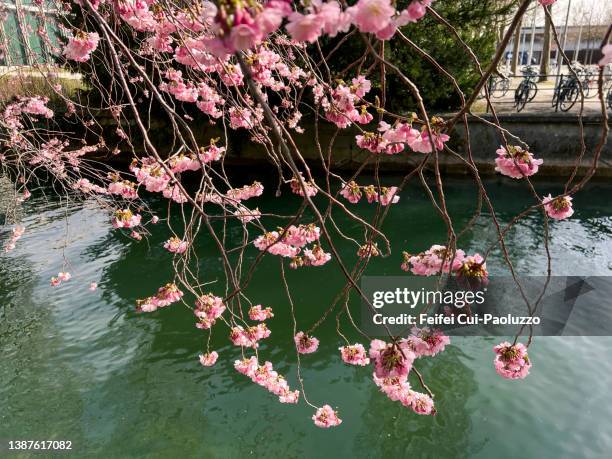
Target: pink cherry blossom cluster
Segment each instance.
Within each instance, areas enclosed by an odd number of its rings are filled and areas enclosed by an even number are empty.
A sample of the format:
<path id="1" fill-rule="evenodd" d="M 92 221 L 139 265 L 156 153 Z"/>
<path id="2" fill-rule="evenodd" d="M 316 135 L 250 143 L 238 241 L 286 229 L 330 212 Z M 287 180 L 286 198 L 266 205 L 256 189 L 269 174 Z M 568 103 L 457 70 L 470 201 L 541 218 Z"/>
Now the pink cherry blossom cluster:
<path id="1" fill-rule="evenodd" d="M 97 48 L 100 38 L 98 34 L 94 32 L 88 33 L 82 31 L 78 31 L 75 36 L 69 38 L 68 42 L 64 48 L 63 54 L 68 59 L 80 62 L 84 62 L 90 60 L 90 54 Z"/>
<path id="2" fill-rule="evenodd" d="M 301 256 L 294 257 L 290 264 L 291 269 L 295 269 L 305 266 L 321 266 L 325 264 L 331 260 L 331 254 L 324 251 L 322 247 L 318 244 L 313 244 L 311 248 L 305 248 L 303 251 Z"/>
<path id="3" fill-rule="evenodd" d="M 230 119 L 230 127 L 233 129 L 245 128 L 243 129 L 253 129 L 263 121 L 263 109 L 258 106 L 253 109 L 240 107 L 231 107 L 228 111 Z"/>
<path id="4" fill-rule="evenodd" d="M 412 390 L 410 385 L 405 377 L 391 377 L 379 378 L 374 373 L 373 378 L 375 383 L 388 398 L 393 401 L 399 401 L 403 406 L 411 408 L 416 414 L 425 415 L 435 415 L 435 411 L 433 399 L 427 394 L 417 392 Z"/>
<path id="5" fill-rule="evenodd" d="M 229 200 L 238 202 L 250 199 L 254 197 L 262 196 L 264 189 L 263 185 L 260 182 L 256 181 L 249 185 L 245 185 L 239 188 L 234 188 L 227 191 L 226 195 Z"/>
<path id="6" fill-rule="evenodd" d="M 258 348 L 260 340 L 270 336 L 271 332 L 265 323 L 261 323 L 256 325 L 245 328 L 241 326 L 236 326 L 231 329 L 230 334 L 230 339 L 234 345 L 244 347 L 250 347 L 254 349 Z"/>
<path id="7" fill-rule="evenodd" d="M 248 223 L 254 220 L 259 220 L 261 213 L 258 208 L 252 209 L 252 210 L 242 205 L 238 205 L 236 210 L 234 211 L 234 215 L 243 223 Z"/>
<path id="8" fill-rule="evenodd" d="M 93 183 L 86 178 L 80 178 L 73 183 L 71 187 L 75 190 L 81 191 L 83 193 L 88 194 L 92 193 L 103 194 L 108 194 L 107 189 L 99 185 Z"/>
<path id="9" fill-rule="evenodd" d="M 214 325 L 217 319 L 221 317 L 226 308 L 225 304 L 223 302 L 222 298 L 216 296 L 210 293 L 202 295 L 196 300 L 195 305 L 194 313 L 198 320 L 195 327 L 202 329 L 209 329 Z"/>
<path id="10" fill-rule="evenodd" d="M 501 377 L 508 379 L 523 379 L 527 376 L 532 365 L 527 353 L 527 348 L 521 343 L 512 345 L 508 342 L 502 342 L 494 347 L 493 350 L 496 355 L 494 361 L 495 370 Z"/>
<path id="11" fill-rule="evenodd" d="M 276 255 L 293 258 L 298 255 L 302 247 L 319 239 L 320 235 L 320 230 L 316 225 L 312 224 L 305 225 L 301 224 L 297 226 L 291 224 L 285 231 L 283 235 L 277 231 L 268 232 L 255 239 L 253 243 L 260 250 Z M 322 257 L 325 258 L 322 254 L 318 253 L 318 250 L 315 246 L 306 256 L 312 262 L 317 262 Z"/>
<path id="12" fill-rule="evenodd" d="M 568 218 L 572 216 L 574 212 L 572 204 L 572 196 L 564 196 L 553 198 L 550 193 L 549 195 L 543 198 L 544 209 L 549 217 L 558 220 L 562 220 Z"/>
<path id="13" fill-rule="evenodd" d="M 302 181 L 304 182 L 305 194 L 303 189 L 299 179 L 295 176 L 290 182 L 290 187 L 292 192 L 300 196 L 304 196 L 306 195 L 310 197 L 314 196 L 319 192 L 313 180 L 305 181 L 302 176 Z"/>
<path id="14" fill-rule="evenodd" d="M 187 242 L 175 236 L 168 239 L 163 245 L 165 249 L 172 253 L 181 254 L 187 250 L 188 246 Z"/>
<path id="15" fill-rule="evenodd" d="M 398 187 L 381 187 L 379 188 L 373 185 L 363 186 L 359 186 L 355 181 L 351 181 L 344 185 L 340 192 L 341 195 L 351 203 L 358 203 L 363 195 L 364 193 L 369 204 L 370 203 L 376 202 L 382 204 L 380 205 L 385 206 L 399 202 Z"/>
<path id="16" fill-rule="evenodd" d="M 319 344 L 319 340 L 316 338 L 308 335 L 301 331 L 294 336 L 294 340 L 298 353 L 303 354 L 307 354 L 314 353 L 318 348 Z"/>
<path id="17" fill-rule="evenodd" d="M 416 356 L 430 356 L 432 357 L 444 350 L 446 345 L 450 344 L 450 338 L 437 329 L 432 329 L 428 327 L 418 328 L 414 326 L 411 330 L 411 335 L 406 339 L 410 348 Z"/>
<path id="18" fill-rule="evenodd" d="M 415 152 L 426 153 L 431 153 L 434 148 L 439 151 L 443 150 L 445 144 L 450 138 L 447 134 L 443 133 L 444 121 L 438 117 L 433 117 L 430 124 L 432 132 L 431 137 L 425 124 L 421 130 L 414 129 L 410 123 L 396 122 L 394 127 L 383 121 L 379 122 L 378 132 L 366 132 L 355 137 L 357 146 L 376 154 L 385 153 L 383 154 L 393 155 L 402 152 L 406 145 Z"/>
<path id="19" fill-rule="evenodd" d="M 115 211 L 114 216 L 112 220 L 112 224 L 114 228 L 132 228 L 140 225 L 142 218 L 140 214 L 133 214 L 130 209 L 124 209 Z"/>
<path id="20" fill-rule="evenodd" d="M 155 295 L 142 300 L 137 300 L 137 311 L 142 312 L 153 312 L 160 308 L 168 307 L 169 305 L 178 301 L 183 297 L 183 293 L 175 283 L 169 283 L 164 286 L 160 287 Z"/>
<path id="21" fill-rule="evenodd" d="M 225 104 L 225 101 L 213 87 L 202 80 L 196 84 L 189 80 L 185 80 L 182 75 L 182 71 L 179 70 L 169 69 L 164 76 L 169 81 L 160 83 L 159 88 L 162 91 L 173 95 L 177 100 L 182 102 L 193 103 L 204 113 L 214 118 L 219 118 L 223 115 L 222 108 Z M 181 59 L 176 59 L 182 64 Z M 226 72 L 221 73 L 226 75 Z"/>
<path id="22" fill-rule="evenodd" d="M 11 237 L 5 242 L 4 249 L 6 253 L 14 249 L 17 241 L 21 238 L 25 231 L 25 227 L 21 225 L 16 225 L 12 230 Z"/>
<path id="23" fill-rule="evenodd" d="M 249 377 L 255 383 L 265 388 L 270 392 L 278 396 L 281 403 L 297 404 L 299 397 L 299 390 L 292 391 L 283 376 L 274 371 L 271 362 L 266 361 L 264 365 L 260 366 L 256 357 L 254 356 L 248 359 L 236 360 L 234 366 L 238 372 Z"/>
<path id="24" fill-rule="evenodd" d="M 480 254 L 477 253 L 473 255 L 466 256 L 461 267 L 457 272 L 458 278 L 466 279 L 471 283 L 476 281 L 475 285 L 486 284 L 488 281 L 488 273 L 486 263 L 484 259 Z"/>
<path id="25" fill-rule="evenodd" d="M 213 351 L 208 353 L 202 354 L 199 355 L 199 360 L 201 365 L 207 367 L 213 366 L 216 362 L 218 358 L 218 353 L 215 351 Z"/>
<path id="26" fill-rule="evenodd" d="M 401 265 L 401 269 L 405 271 L 409 271 L 416 275 L 423 276 L 430 276 L 440 274 L 441 272 L 448 273 L 451 271 L 455 272 L 462 267 L 465 258 L 465 254 L 463 250 L 459 249 L 453 253 L 442 245 L 434 245 L 427 250 L 416 255 L 412 255 L 407 252 L 403 252 L 403 257 L 404 261 Z"/>
<path id="27" fill-rule="evenodd" d="M 357 344 L 344 346 L 339 348 L 341 355 L 343 361 L 348 364 L 361 366 L 365 366 L 369 364 L 370 360 L 367 356 L 366 350 L 362 344 L 356 343 Z"/>
<path id="28" fill-rule="evenodd" d="M 62 282 L 66 282 L 72 278 L 71 274 L 68 272 L 59 272 L 57 276 L 52 277 L 50 282 L 51 286 L 59 286 Z"/>
<path id="29" fill-rule="evenodd" d="M 248 314 L 250 319 L 256 321 L 263 321 L 274 317 L 271 307 L 262 308 L 262 305 L 253 305 L 249 310 Z"/>
<path id="30" fill-rule="evenodd" d="M 396 343 L 387 343 L 379 339 L 371 340 L 370 346 L 369 357 L 374 362 L 375 370 L 375 375 L 379 378 L 397 377 L 406 378 L 417 356 L 413 351 L 407 340 L 401 340 Z"/>
<path id="31" fill-rule="evenodd" d="M 509 177 L 518 179 L 531 176 L 538 172 L 539 166 L 543 163 L 543 159 L 535 159 L 532 153 L 523 149 L 519 146 L 514 146 L 508 145 L 508 149 L 502 146 L 496 151 L 498 156 L 495 161 L 496 165 L 495 170 Z"/>
<path id="32" fill-rule="evenodd" d="M 107 189 L 108 193 L 118 195 L 130 200 L 137 199 L 138 195 L 135 183 L 127 180 L 122 180 L 118 177 L 114 177 L 114 180 L 108 184 Z"/>
<path id="33" fill-rule="evenodd" d="M 313 92 L 315 102 L 321 106 L 325 113 L 325 118 L 340 128 L 346 128 L 353 122 L 361 124 L 367 124 L 373 119 L 372 115 L 367 112 L 367 106 L 363 103 L 359 109 L 357 107 L 359 103 L 371 89 L 371 83 L 364 75 L 359 75 L 352 79 L 350 86 L 341 80 L 336 87 L 332 89 L 320 83 L 313 83 Z M 326 92 L 329 92 L 329 96 L 326 96 Z"/>
<path id="34" fill-rule="evenodd" d="M 334 427 L 339 425 L 343 422 L 338 416 L 336 411 L 334 411 L 332 407 L 326 404 L 319 408 L 312 417 L 314 423 L 317 427 L 326 428 Z"/>
<path id="35" fill-rule="evenodd" d="M 54 112 L 46 106 L 49 100 L 47 97 L 33 96 L 35 97 L 19 97 L 17 102 L 11 103 L 5 107 L 2 118 L 0 122 L 8 128 L 11 141 L 15 142 L 19 142 L 21 138 L 19 132 L 24 126 L 20 117 L 24 114 L 43 117 L 49 119 L 54 116 Z"/>

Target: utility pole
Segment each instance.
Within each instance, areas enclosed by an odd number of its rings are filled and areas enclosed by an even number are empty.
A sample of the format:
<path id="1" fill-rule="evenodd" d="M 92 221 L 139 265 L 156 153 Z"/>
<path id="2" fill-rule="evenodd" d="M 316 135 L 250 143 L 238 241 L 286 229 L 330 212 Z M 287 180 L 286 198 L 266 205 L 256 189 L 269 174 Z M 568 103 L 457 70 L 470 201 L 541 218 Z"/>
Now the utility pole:
<path id="1" fill-rule="evenodd" d="M 567 42 L 569 17 L 570 13 L 572 0 L 569 0 L 568 5 L 565 22 L 564 31 L 564 35 L 561 50 L 565 52 L 566 42 Z M 563 61 L 559 53 L 560 58 L 559 56 L 558 62 L 560 63 Z"/>
<path id="2" fill-rule="evenodd" d="M 532 64 L 535 35 L 536 23 L 537 10 L 537 6 L 536 5 L 533 9 L 532 23 L 531 28 L 530 46 L 529 49 L 527 65 L 531 65 Z"/>

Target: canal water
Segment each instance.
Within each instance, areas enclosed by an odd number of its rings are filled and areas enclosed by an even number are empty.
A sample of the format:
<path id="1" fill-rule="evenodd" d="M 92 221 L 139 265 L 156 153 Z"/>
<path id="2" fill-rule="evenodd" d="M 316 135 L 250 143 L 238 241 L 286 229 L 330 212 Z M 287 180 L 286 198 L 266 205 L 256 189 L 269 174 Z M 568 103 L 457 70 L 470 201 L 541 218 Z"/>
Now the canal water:
<path id="1" fill-rule="evenodd" d="M 108 216 L 87 202 L 64 204 L 37 193 L 20 209 L 27 230 L 14 251 L 0 256 L 0 440 L 70 440 L 75 457 L 321 457 L 510 458 L 607 457 L 612 447 L 612 398 L 610 387 L 612 337 L 536 337 L 529 351 L 534 366 L 526 381 L 504 381 L 494 372 L 492 347 L 501 339 L 488 337 L 454 338 L 443 353 L 420 363 L 422 374 L 436 395 L 437 417 L 418 416 L 388 399 L 372 384 L 371 369 L 343 366 L 337 348 L 341 345 L 332 315 L 315 333 L 321 342 L 318 352 L 302 357 L 302 372 L 309 401 L 336 406 L 343 423 L 337 428 L 321 431 L 311 420 L 313 410 L 301 401 L 297 406 L 279 404 L 276 398 L 235 371 L 232 362 L 241 356 L 219 327 L 210 344 L 221 354 L 216 367 L 202 368 L 197 359 L 205 344 L 205 334 L 194 327 L 193 314 L 179 303 L 151 314 L 136 314 L 135 303 L 171 279 L 171 255 L 161 247 L 170 234 L 167 227 L 161 223 L 150 238 L 136 243 L 110 227 Z M 594 183 L 574 199 L 576 212 L 570 220 L 551 223 L 553 270 L 556 275 L 612 275 L 612 184 Z M 420 251 L 445 240 L 445 228 L 417 185 L 406 188 L 383 226 L 393 245 L 392 256 L 372 261 L 368 275 L 400 275 L 401 250 Z M 296 387 L 296 363 L 289 306 L 278 276 L 278 259 L 270 256 L 264 261 L 247 291 L 252 300 L 274 308 L 275 317 L 268 322 L 273 334 L 261 345 L 261 354 Z M 336 264 L 288 273 L 300 328 L 308 328 L 326 310 L 343 282 Z M 545 274 L 540 214 L 532 214 L 511 230 L 507 241 L 519 273 Z M 523 209 L 530 196 L 523 184 L 504 179 L 485 182 L 504 222 Z M 203 233 L 197 243 L 200 277 L 216 294 L 223 294 L 221 263 L 211 239 Z M 468 221 L 475 208 L 476 194 L 469 181 L 448 181 L 446 196 L 458 229 Z M 487 212 L 458 244 L 467 252 L 481 251 L 495 236 Z M 300 204 L 293 195 L 275 199 L 270 192 L 253 201 L 262 211 L 289 212 Z M 65 261 L 74 278 L 56 289 L 49 286 L 50 277 L 63 269 Z M 487 265 L 492 273 L 505 272 L 499 251 L 493 251 Z M 541 192 L 559 193 L 560 183 L 538 182 Z M 355 246 L 339 244 L 346 261 L 354 261 Z M 229 227 L 228 239 L 238 244 L 242 236 L 238 227 Z M 358 235 L 358 229 L 338 213 L 336 221 Z M 361 203 L 355 209 L 371 217 L 373 209 Z M 151 207 L 164 210 L 163 202 L 151 200 Z M 100 286 L 94 293 L 87 289 L 93 280 Z M 249 262 L 259 253 L 254 249 L 247 252 Z M 0 237 L 4 241 L 10 232 L 3 228 Z"/>

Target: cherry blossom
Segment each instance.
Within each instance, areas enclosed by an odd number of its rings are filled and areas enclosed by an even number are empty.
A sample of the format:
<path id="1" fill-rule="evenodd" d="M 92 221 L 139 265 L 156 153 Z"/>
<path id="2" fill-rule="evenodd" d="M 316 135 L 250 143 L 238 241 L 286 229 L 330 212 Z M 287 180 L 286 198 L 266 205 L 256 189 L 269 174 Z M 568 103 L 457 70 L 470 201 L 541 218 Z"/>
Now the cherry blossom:
<path id="1" fill-rule="evenodd" d="M 208 367 L 213 366 L 216 362 L 218 358 L 218 354 L 216 351 L 212 351 L 212 352 L 204 354 L 200 354 L 199 357 L 200 365 Z"/>
<path id="2" fill-rule="evenodd" d="M 495 170 L 509 177 L 517 179 L 533 175 L 538 172 L 539 167 L 544 161 L 540 159 L 535 159 L 531 153 L 522 149 L 520 146 L 508 146 L 508 150 L 502 146 L 497 151 L 498 156 L 495 161 L 496 165 Z"/>
<path id="3" fill-rule="evenodd" d="M 295 344 L 297 349 L 300 354 L 309 354 L 315 352 L 318 348 L 319 344 L 319 340 L 316 338 L 308 335 L 301 331 L 294 336 Z"/>
<path id="4" fill-rule="evenodd" d="M 356 343 L 357 344 L 344 346 L 339 348 L 340 352 L 341 352 L 342 360 L 346 363 L 354 365 L 365 366 L 369 364 L 370 360 L 367 356 L 366 350 L 362 344 Z"/>
<path id="5" fill-rule="evenodd" d="M 90 60 L 90 55 L 97 47 L 100 39 L 98 34 L 94 32 L 88 33 L 80 31 L 75 36 L 70 38 L 67 44 L 64 48 L 63 53 L 67 59 L 73 60 L 79 62 L 84 62 Z"/>
<path id="6" fill-rule="evenodd" d="M 574 212 L 572 205 L 572 196 L 564 196 L 553 198 L 550 193 L 549 195 L 543 198 L 543 202 L 545 210 L 548 216 L 556 220 L 562 220 L 568 218 L 572 216 Z"/>
<path id="7" fill-rule="evenodd" d="M 337 412 L 333 410 L 331 406 L 327 405 L 323 405 L 322 407 L 318 408 L 316 412 L 312 417 L 313 420 L 316 426 L 323 428 L 328 428 L 340 425 L 343 421 L 337 416 Z"/>
<path id="8" fill-rule="evenodd" d="M 493 350 L 496 355 L 494 361 L 495 371 L 501 376 L 506 379 L 523 379 L 527 376 L 532 365 L 527 353 L 527 348 L 521 343 L 512 345 L 508 342 L 502 342 L 494 347 Z"/>

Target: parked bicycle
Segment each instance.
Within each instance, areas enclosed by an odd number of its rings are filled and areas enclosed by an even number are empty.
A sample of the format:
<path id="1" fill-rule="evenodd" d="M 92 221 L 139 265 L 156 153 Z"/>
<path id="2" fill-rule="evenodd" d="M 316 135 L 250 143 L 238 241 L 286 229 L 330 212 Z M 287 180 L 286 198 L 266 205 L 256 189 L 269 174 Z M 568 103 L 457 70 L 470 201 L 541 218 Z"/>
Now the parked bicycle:
<path id="1" fill-rule="evenodd" d="M 583 91 L 585 98 L 591 98 L 597 96 L 597 77 L 595 72 L 590 68 L 582 65 L 578 63 L 574 63 L 573 67 L 580 81 Z"/>
<path id="2" fill-rule="evenodd" d="M 554 90 L 552 104 L 556 112 L 560 109 L 564 112 L 569 111 L 574 105 L 578 99 L 582 85 L 582 82 L 573 74 L 568 76 L 561 74 L 557 85 Z"/>
<path id="3" fill-rule="evenodd" d="M 538 74 L 530 65 L 522 69 L 522 72 L 524 76 L 515 91 L 514 99 L 517 112 L 519 112 L 525 107 L 526 103 L 532 101 L 535 97 L 538 91 L 538 88 L 535 80 Z"/>
<path id="4" fill-rule="evenodd" d="M 499 75 L 491 76 L 489 80 L 489 93 L 492 97 L 499 98 L 503 97 L 508 93 L 510 86 L 510 79 L 508 74 L 500 70 Z"/>
<path id="5" fill-rule="evenodd" d="M 608 109 L 612 111 L 612 80 L 609 80 L 604 83 L 603 92 L 606 102 Z"/>

